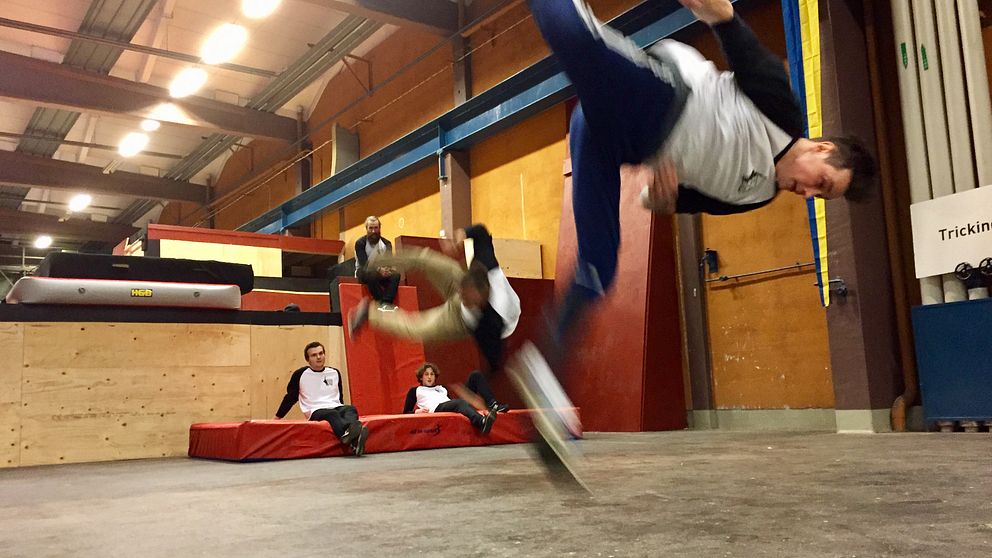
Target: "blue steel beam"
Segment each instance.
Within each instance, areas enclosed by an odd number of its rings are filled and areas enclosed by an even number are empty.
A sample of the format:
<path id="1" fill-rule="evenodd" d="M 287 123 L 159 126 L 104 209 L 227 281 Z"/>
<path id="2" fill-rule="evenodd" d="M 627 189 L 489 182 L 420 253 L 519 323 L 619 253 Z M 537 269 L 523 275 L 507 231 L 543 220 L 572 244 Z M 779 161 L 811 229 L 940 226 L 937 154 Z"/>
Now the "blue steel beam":
<path id="1" fill-rule="evenodd" d="M 410 174 L 433 162 L 446 151 L 467 148 L 574 95 L 572 86 L 553 58 L 547 57 L 382 149 L 374 153 L 260 216 L 240 226 L 238 230 L 266 233 L 278 233 L 291 226 L 311 220 L 322 211 L 338 208 L 387 184 Z M 690 12 L 672 1 L 657 3 L 643 3 L 611 21 L 610 25 L 627 33 L 639 47 L 646 48 L 694 23 L 696 19 Z"/>

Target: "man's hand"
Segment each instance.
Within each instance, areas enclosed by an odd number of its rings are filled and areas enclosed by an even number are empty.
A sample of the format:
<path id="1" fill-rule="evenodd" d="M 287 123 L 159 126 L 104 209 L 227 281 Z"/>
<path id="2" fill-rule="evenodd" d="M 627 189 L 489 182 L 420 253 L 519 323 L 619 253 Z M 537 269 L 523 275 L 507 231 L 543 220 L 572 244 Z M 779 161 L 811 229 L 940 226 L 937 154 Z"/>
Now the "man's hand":
<path id="1" fill-rule="evenodd" d="M 641 189 L 640 200 L 643 207 L 652 211 L 671 215 L 675 212 L 678 195 L 678 178 L 674 163 L 670 159 L 666 158 L 656 164 L 634 165 L 626 165 L 622 166 L 623 181 Z"/>
<path id="2" fill-rule="evenodd" d="M 450 238 L 440 238 L 440 246 L 443 253 L 453 259 L 458 260 L 464 253 L 464 246 L 455 240 Z"/>
<path id="3" fill-rule="evenodd" d="M 681 4 L 691 11 L 698 19 L 705 22 L 710 25 L 714 25 L 732 20 L 734 16 L 734 10 L 730 0 L 679 0 Z"/>
<path id="4" fill-rule="evenodd" d="M 421 407 L 416 407 L 414 411 L 415 414 L 429 413 L 429 410 L 425 408 Z"/>
<path id="5" fill-rule="evenodd" d="M 460 261 L 465 255 L 464 241 L 468 238 L 464 228 L 458 228 L 453 232 L 453 236 L 449 238 L 442 238 L 440 244 L 443 253 L 453 259 Z"/>
<path id="6" fill-rule="evenodd" d="M 272 420 L 282 420 L 282 417 L 274 416 Z"/>

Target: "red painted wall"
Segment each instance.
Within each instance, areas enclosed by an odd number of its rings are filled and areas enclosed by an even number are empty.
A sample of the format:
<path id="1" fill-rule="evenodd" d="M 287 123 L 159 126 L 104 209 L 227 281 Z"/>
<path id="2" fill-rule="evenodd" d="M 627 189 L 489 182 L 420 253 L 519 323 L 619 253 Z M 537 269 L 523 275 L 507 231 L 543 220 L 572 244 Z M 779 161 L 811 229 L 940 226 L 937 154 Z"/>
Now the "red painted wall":
<path id="1" fill-rule="evenodd" d="M 242 295 L 242 310 L 263 311 L 281 311 L 291 303 L 297 304 L 302 312 L 330 312 L 330 301 L 327 293 L 302 292 L 277 292 L 256 290 Z"/>
<path id="2" fill-rule="evenodd" d="M 407 392 L 416 382 L 415 371 L 424 361 L 423 347 L 420 343 L 398 339 L 366 326 L 353 338 L 345 331 L 345 353 L 348 366 L 349 387 L 352 404 L 356 406 L 361 415 L 401 413 Z M 345 317 L 368 293 L 363 285 L 352 283 L 343 283 L 339 285 L 342 313 Z M 399 307 L 407 311 L 418 311 L 414 288 L 400 287 L 396 301 Z"/>
<path id="3" fill-rule="evenodd" d="M 574 346 L 566 349 L 569 355 L 562 381 L 575 405 L 581 408 L 584 429 L 592 431 L 634 431 L 679 429 L 687 427 L 682 382 L 680 316 L 676 291 L 677 271 L 670 218 L 656 216 L 639 205 L 639 191 L 628 187 L 621 194 L 621 244 L 616 282 L 603 299 L 593 306 L 581 328 Z M 569 285 L 574 272 L 576 249 L 570 166 L 566 161 L 561 227 L 559 236 L 556 295 L 561 298 Z"/>

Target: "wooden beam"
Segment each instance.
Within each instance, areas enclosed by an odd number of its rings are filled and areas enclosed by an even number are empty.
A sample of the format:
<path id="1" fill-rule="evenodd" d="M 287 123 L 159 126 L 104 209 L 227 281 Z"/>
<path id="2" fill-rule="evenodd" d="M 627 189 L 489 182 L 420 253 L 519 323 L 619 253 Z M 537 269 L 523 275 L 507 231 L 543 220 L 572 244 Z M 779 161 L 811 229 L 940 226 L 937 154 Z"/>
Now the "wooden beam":
<path id="1" fill-rule="evenodd" d="M 293 141 L 297 140 L 297 124 L 295 119 L 195 96 L 178 99 L 171 98 L 167 89 L 117 78 L 12 53 L 0 51 L 0 98 L 18 101 L 26 101 L 43 106 L 73 111 L 116 116 L 128 116 L 138 119 L 150 118 L 164 122 L 195 127 L 207 131 L 249 137 Z"/>
<path id="2" fill-rule="evenodd" d="M 128 196 L 137 198 L 202 203 L 206 200 L 206 187 L 188 182 L 177 181 L 134 173 L 119 171 L 105 175 L 99 167 L 6 151 L 0 151 L 0 184 L 4 184 L 51 189 L 63 189 L 86 192 L 94 194 L 99 193 Z"/>
<path id="3" fill-rule="evenodd" d="M 66 240 L 75 241 L 94 241 L 116 243 L 124 238 L 136 233 L 138 229 L 129 225 L 95 222 L 76 218 L 60 221 L 59 216 L 24 212 L 0 207 L 0 234 L 8 234 L 26 236 L 30 236 L 46 234 L 53 237 L 56 243 Z"/>

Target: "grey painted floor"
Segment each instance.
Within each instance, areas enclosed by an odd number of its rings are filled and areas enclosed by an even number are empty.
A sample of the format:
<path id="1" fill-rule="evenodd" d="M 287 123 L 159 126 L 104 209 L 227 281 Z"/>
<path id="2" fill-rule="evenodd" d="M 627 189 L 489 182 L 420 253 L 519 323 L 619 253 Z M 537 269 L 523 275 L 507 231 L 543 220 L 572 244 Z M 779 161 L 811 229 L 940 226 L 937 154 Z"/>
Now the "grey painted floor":
<path id="1" fill-rule="evenodd" d="M 992 434 L 900 434 L 868 435 L 676 432 L 637 434 L 593 434 L 581 444 L 586 455 L 587 479 L 596 496 L 585 499 L 554 490 L 523 445 L 426 451 L 343 458 L 246 464 L 170 459 L 0 470 L 0 556 L 246 557 L 375 556 L 567 556 L 984 557 L 992 556 Z"/>

